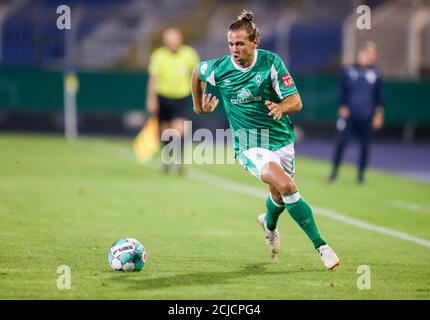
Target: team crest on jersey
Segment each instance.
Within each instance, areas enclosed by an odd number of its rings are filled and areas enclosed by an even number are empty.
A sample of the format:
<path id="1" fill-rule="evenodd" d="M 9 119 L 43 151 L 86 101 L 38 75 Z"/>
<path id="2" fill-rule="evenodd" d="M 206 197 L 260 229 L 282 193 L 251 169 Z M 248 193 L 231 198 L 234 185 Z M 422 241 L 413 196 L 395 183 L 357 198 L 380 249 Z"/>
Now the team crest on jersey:
<path id="1" fill-rule="evenodd" d="M 259 101 L 261 100 L 261 96 L 254 97 L 248 88 L 242 88 L 238 93 L 237 95 L 237 99 L 231 99 L 230 101 L 234 104 L 245 103 Z"/>
<path id="2" fill-rule="evenodd" d="M 357 80 L 359 75 L 357 71 L 358 70 L 352 69 L 350 69 L 348 73 L 350 78 L 353 80 Z"/>
<path id="3" fill-rule="evenodd" d="M 260 86 L 262 82 L 262 78 L 260 74 L 258 72 L 254 79 L 258 87 Z"/>
<path id="4" fill-rule="evenodd" d="M 287 88 L 293 86 L 294 84 L 292 77 L 288 74 L 286 74 L 282 76 L 282 80 L 283 82 L 284 88 Z"/>
<path id="5" fill-rule="evenodd" d="M 368 70 L 370 71 L 366 71 L 365 75 L 366 79 L 369 84 L 374 84 L 376 80 L 377 77 L 376 73 L 372 70 Z"/>

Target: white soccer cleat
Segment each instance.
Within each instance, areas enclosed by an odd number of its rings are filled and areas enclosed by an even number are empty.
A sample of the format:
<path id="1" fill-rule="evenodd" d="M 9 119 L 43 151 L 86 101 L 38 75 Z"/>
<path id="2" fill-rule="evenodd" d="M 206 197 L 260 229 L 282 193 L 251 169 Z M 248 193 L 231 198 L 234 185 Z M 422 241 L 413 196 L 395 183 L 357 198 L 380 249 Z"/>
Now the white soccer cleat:
<path id="1" fill-rule="evenodd" d="M 319 253 L 321 261 L 322 261 L 325 267 L 329 269 L 333 269 L 340 265 L 340 261 L 338 257 L 334 251 L 327 245 L 322 245 L 317 249 Z"/>
<path id="2" fill-rule="evenodd" d="M 262 227 L 265 234 L 266 242 L 267 245 L 272 254 L 272 258 L 275 259 L 280 250 L 280 234 L 277 227 L 276 226 L 275 230 L 271 231 L 267 228 L 267 222 L 265 218 L 265 213 L 261 213 L 258 217 L 257 221 Z"/>

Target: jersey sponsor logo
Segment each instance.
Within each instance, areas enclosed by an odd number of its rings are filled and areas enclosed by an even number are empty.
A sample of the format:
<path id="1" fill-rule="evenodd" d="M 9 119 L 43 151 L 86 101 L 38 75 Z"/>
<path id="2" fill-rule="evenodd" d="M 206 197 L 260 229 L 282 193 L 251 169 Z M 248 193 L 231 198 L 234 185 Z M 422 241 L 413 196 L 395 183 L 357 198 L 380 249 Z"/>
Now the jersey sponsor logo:
<path id="1" fill-rule="evenodd" d="M 292 77 L 288 74 L 286 74 L 282 76 L 282 80 L 283 82 L 284 88 L 286 88 L 290 87 L 294 85 Z"/>
<path id="2" fill-rule="evenodd" d="M 231 80 L 227 79 L 226 79 L 222 82 L 226 85 L 227 85 L 231 84 Z"/>
<path id="3" fill-rule="evenodd" d="M 207 63 L 203 63 L 200 67 L 200 72 L 203 76 L 206 72 L 208 67 L 208 64 Z"/>
<path id="4" fill-rule="evenodd" d="M 240 104 L 252 102 L 259 101 L 262 99 L 261 96 L 254 97 L 248 88 L 243 88 L 238 92 L 237 97 L 237 99 L 230 99 L 231 103 L 236 104 Z"/>

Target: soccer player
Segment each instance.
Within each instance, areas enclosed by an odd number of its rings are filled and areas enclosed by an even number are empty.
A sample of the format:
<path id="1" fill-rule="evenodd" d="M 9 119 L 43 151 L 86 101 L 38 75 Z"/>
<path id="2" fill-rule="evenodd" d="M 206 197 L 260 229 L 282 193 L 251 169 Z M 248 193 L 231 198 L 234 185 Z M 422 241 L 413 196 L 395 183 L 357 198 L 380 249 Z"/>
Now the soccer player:
<path id="1" fill-rule="evenodd" d="M 337 123 L 338 134 L 333 159 L 332 171 L 329 177 L 330 184 L 336 180 L 342 159 L 343 153 L 349 138 L 352 132 L 358 139 L 360 144 L 360 154 L 358 165 L 357 184 L 364 184 L 365 172 L 368 161 L 369 147 L 372 129 L 376 131 L 380 129 L 383 125 L 384 115 L 384 109 L 382 99 L 382 75 L 380 70 L 374 65 L 377 57 L 377 49 L 375 43 L 371 42 L 366 42 L 362 48 L 360 48 L 358 55 L 358 62 L 356 65 L 346 66 L 343 70 L 341 82 L 339 116 Z"/>
<path id="2" fill-rule="evenodd" d="M 163 40 L 164 46 L 157 49 L 151 54 L 148 70 L 150 76 L 147 89 L 147 101 L 146 103 L 148 112 L 152 114 L 158 114 L 161 132 L 167 129 L 173 129 L 180 133 L 182 140 L 181 152 L 183 155 L 184 143 L 183 139 L 186 129 L 184 125 L 189 97 L 191 93 L 191 89 L 189 79 L 194 67 L 200 60 L 196 51 L 191 47 L 183 44 L 183 37 L 181 32 L 175 28 L 169 28 L 163 31 Z M 183 161 L 177 161 L 179 164 L 179 173 L 184 173 Z M 163 171 L 168 172 L 170 168 L 163 160 Z"/>
<path id="3" fill-rule="evenodd" d="M 294 147 L 295 135 L 293 125 L 288 115 L 301 111 L 302 105 L 300 96 L 292 78 L 279 56 L 273 52 L 257 49 L 260 41 L 260 33 L 253 20 L 252 12 L 244 10 L 235 22 L 230 25 L 227 35 L 229 48 L 231 55 L 199 63 L 192 73 L 192 90 L 194 110 L 197 114 L 211 113 L 217 106 L 220 99 L 205 92 L 207 82 L 219 88 L 233 135 L 235 151 L 235 156 L 246 170 L 268 185 L 270 192 L 266 201 L 266 212 L 259 215 L 257 220 L 262 227 L 266 238 L 266 243 L 270 250 L 273 258 L 276 258 L 280 248 L 280 237 L 277 225 L 280 214 L 286 209 L 312 242 L 326 268 L 332 269 L 339 265 L 338 257 L 321 236 L 316 225 L 311 207 L 299 192 L 294 180 Z"/>

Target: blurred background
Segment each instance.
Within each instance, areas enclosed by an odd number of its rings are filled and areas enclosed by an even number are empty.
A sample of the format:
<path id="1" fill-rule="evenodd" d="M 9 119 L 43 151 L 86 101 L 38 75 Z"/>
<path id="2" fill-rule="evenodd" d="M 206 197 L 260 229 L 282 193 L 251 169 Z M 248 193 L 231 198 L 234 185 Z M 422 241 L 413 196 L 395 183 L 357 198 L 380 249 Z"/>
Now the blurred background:
<path id="1" fill-rule="evenodd" d="M 225 31 L 243 8 L 250 8 L 255 14 L 255 21 L 262 33 L 261 48 L 277 52 L 284 60 L 295 80 L 304 102 L 303 111 L 293 119 L 300 131 L 301 141 L 296 148 L 301 152 L 318 157 L 331 157 L 337 115 L 339 82 L 342 65 L 355 62 L 357 49 L 364 41 L 375 41 L 379 50 L 378 64 L 384 75 L 385 127 L 375 135 L 376 147 L 370 164 L 386 168 L 391 166 L 388 158 L 397 157 L 401 146 L 409 159 L 400 159 L 399 164 L 410 163 L 410 174 L 430 181 L 428 166 L 430 162 L 430 18 L 430 0 L 303 0 L 237 1 L 217 0 L 33 0 L 0 0 L 0 131 L 43 132 L 63 134 L 65 126 L 64 107 L 67 100 L 76 107 L 78 134 L 110 134 L 132 136 L 138 132 L 146 118 L 145 107 L 148 57 L 155 48 L 161 45 L 161 31 L 169 26 L 178 27 L 184 34 L 186 42 L 197 50 L 202 60 L 214 58 L 228 53 Z M 228 123 L 221 107 L 210 117 L 201 117 L 194 115 L 190 104 L 189 118 L 193 120 L 193 128 L 228 128 Z M 363 4 L 371 7 L 371 30 L 360 30 L 356 27 L 357 7 Z M 71 6 L 71 30 L 59 30 L 56 26 L 58 5 Z M 345 157 L 352 160 L 356 157 L 353 148 Z M 67 99 L 64 92 L 67 85 L 71 93 Z"/>

